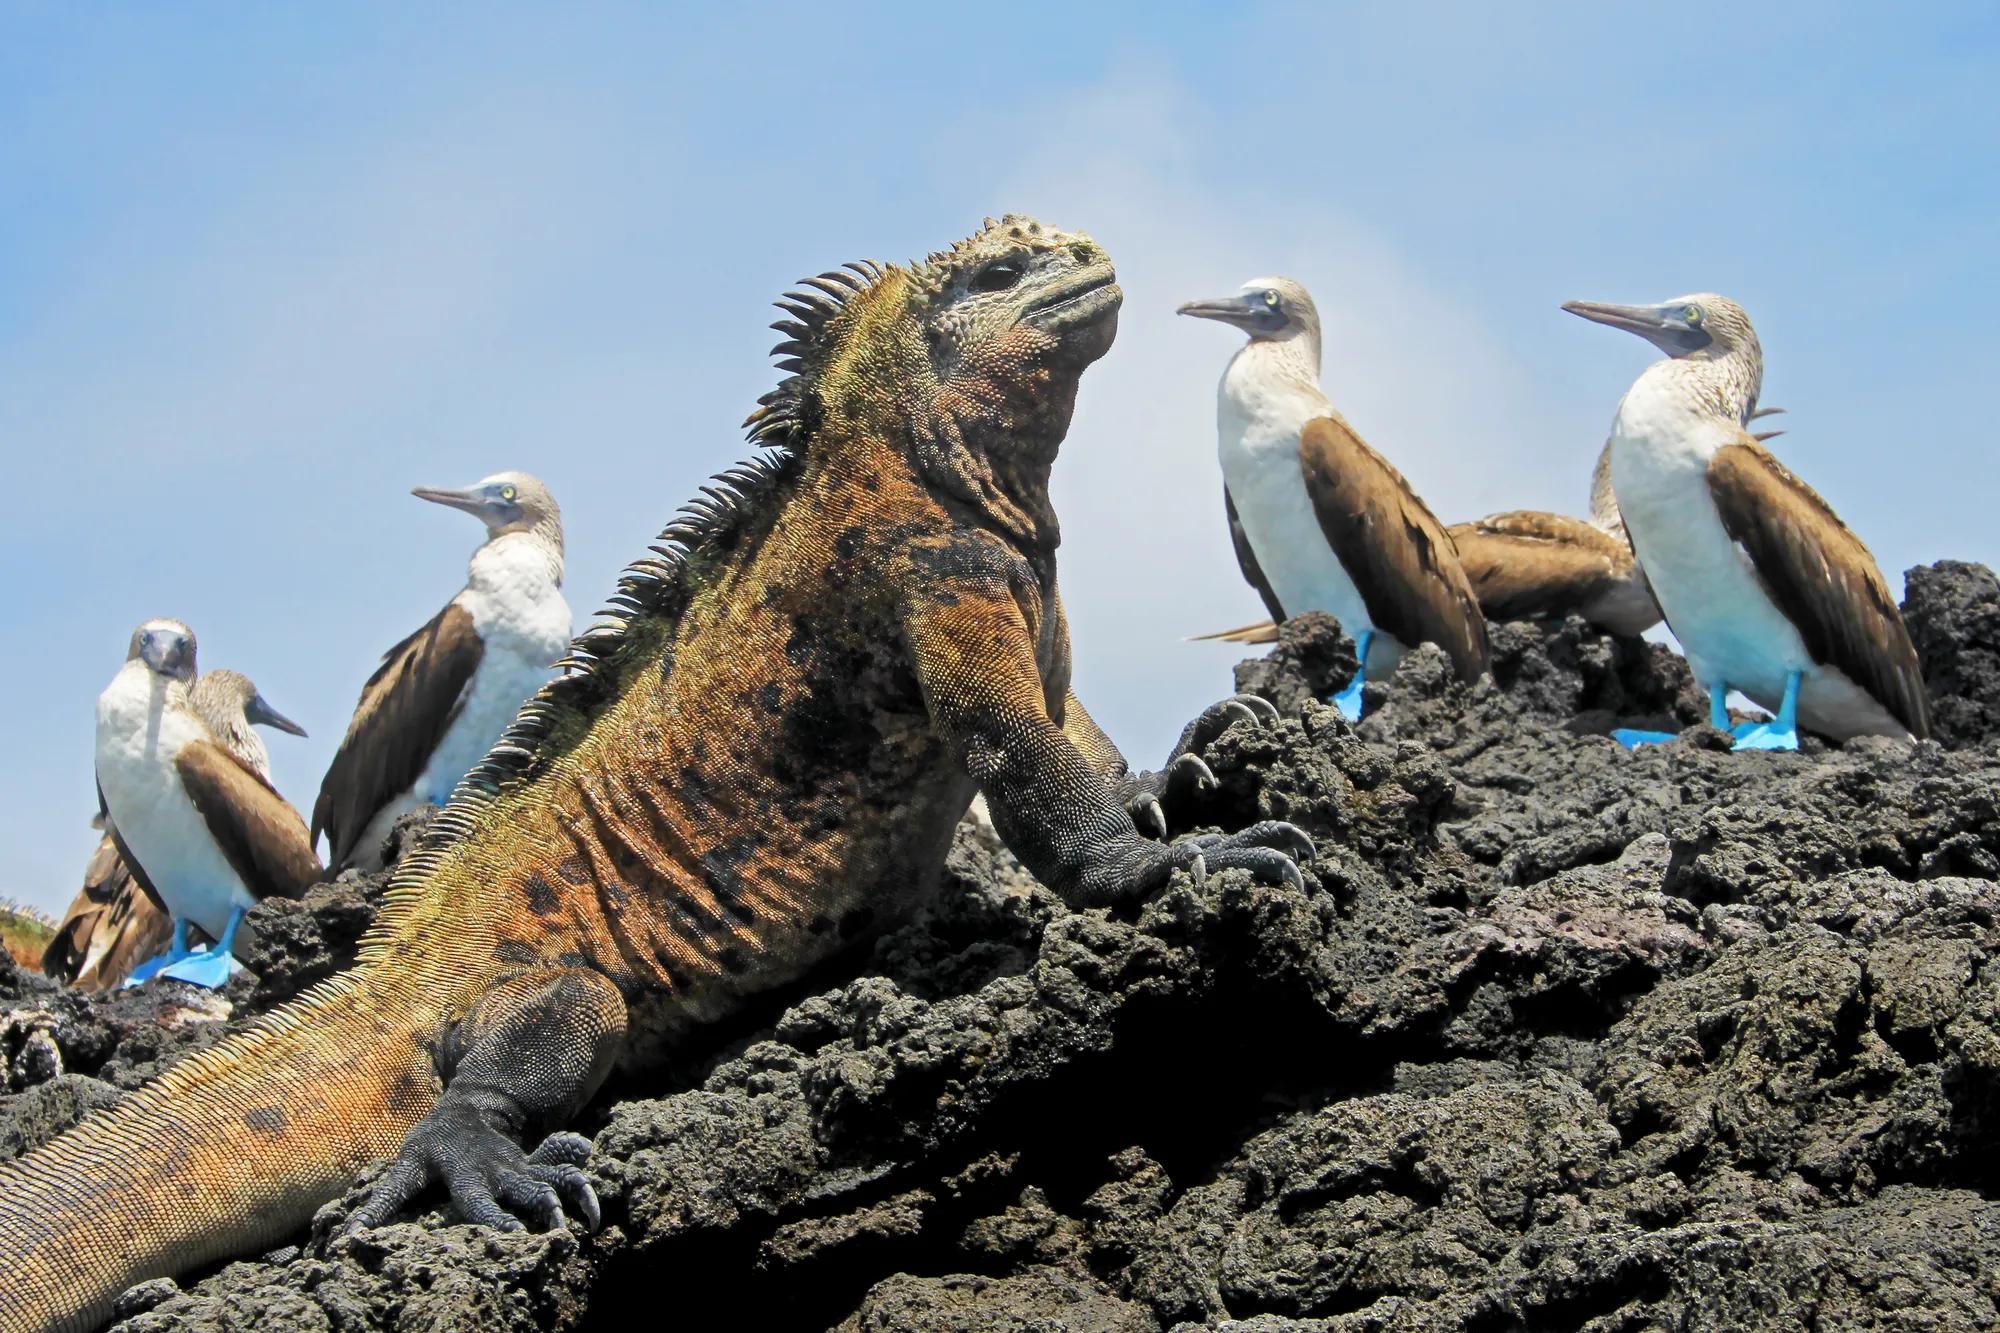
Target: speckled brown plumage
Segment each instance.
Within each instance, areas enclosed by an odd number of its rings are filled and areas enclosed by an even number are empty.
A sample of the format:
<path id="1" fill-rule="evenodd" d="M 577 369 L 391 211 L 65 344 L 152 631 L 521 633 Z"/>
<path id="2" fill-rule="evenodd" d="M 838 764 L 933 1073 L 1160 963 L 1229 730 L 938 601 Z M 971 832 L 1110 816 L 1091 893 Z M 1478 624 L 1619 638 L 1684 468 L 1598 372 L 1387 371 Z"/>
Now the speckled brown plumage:
<path id="1" fill-rule="evenodd" d="M 382 1221 L 423 1188 L 442 1184 L 469 1218 L 507 1227 L 595 1215 L 575 1136 L 556 1135 L 530 1155 L 523 1141 L 560 1126 L 616 1063 L 659 1059 L 676 1033 L 803 972 L 903 916 L 934 884 L 954 825 L 977 788 L 1006 840 L 1038 876 L 1077 901 L 1103 901 L 1160 885 L 1176 866 L 1231 865 L 1292 877 L 1304 836 L 1282 824 L 1171 846 L 1140 837 L 1126 808 L 1134 789 L 1113 746 L 1070 699 L 1068 641 L 1055 583 L 1056 524 L 1046 486 L 1082 371 L 1111 345 L 1120 297 L 1107 256 L 1092 240 L 1010 216 L 919 265 L 826 273 L 787 298 L 781 363 L 794 372 L 750 418 L 753 438 L 777 452 L 725 475 L 623 579 L 605 623 L 579 637 L 569 674 L 540 693 L 403 865 L 359 966 L 0 1175 L 0 1330 L 86 1327 L 125 1284 L 277 1240 L 372 1161 L 397 1156 L 356 1223 Z"/>

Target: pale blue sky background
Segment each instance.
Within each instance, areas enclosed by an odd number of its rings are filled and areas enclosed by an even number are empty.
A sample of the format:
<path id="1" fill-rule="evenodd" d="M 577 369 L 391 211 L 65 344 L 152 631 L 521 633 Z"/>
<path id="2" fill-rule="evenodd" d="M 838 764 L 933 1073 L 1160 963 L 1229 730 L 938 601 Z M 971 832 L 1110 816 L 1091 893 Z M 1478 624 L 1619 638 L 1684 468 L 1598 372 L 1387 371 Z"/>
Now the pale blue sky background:
<path id="1" fill-rule="evenodd" d="M 1227 689 L 1232 652 L 1181 640 L 1259 614 L 1227 551 L 1213 451 L 1212 389 L 1234 335 L 1172 316 L 1174 304 L 1276 270 L 1310 285 L 1328 322 L 1327 389 L 1449 520 L 1522 505 L 1577 510 L 1614 403 L 1649 356 L 1644 344 L 1559 313 L 1563 298 L 1648 299 L 1712 287 L 1747 305 L 1768 349 L 1767 401 L 1792 409 L 1780 449 L 1871 543 L 1888 573 L 1944 556 L 1996 560 L 1989 410 L 2000 356 L 1999 16 L 1993 6 L 1136 6 L 802 7 L 708 16 L 647 7 L 86 6 L 0 5 L 0 455 L 5 459 L 0 673 L 11 745 L 0 785 L 0 891 L 59 909 L 90 847 L 92 706 L 140 618 L 172 613 L 196 626 L 204 665 L 246 669 L 313 737 L 270 739 L 280 788 L 305 809 L 375 657 L 458 588 L 475 525 L 406 493 L 518 466 L 548 479 L 569 521 L 571 601 L 585 614 L 700 479 L 744 454 L 736 423 L 771 382 L 767 302 L 794 278 L 856 256 L 918 256 L 1010 208 L 1093 233 L 1110 248 L 1129 294 L 1117 347 L 1090 375 L 1057 478 L 1082 694 L 1137 763 L 1157 764 L 1184 717 Z"/>

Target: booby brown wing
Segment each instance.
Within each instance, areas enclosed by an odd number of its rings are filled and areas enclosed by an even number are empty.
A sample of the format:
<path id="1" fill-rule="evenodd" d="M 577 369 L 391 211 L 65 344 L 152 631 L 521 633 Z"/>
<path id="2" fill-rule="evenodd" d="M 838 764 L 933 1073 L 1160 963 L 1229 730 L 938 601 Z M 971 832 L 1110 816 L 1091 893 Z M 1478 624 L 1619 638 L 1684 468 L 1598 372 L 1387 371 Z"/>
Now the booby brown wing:
<path id="1" fill-rule="evenodd" d="M 1449 527 L 1458 558 L 1486 617 L 1496 621 L 1561 616 L 1581 612 L 1593 601 L 1611 592 L 1631 574 L 1634 561 L 1629 547 L 1587 522 L 1559 514 L 1530 511 L 1512 511 Z"/>
<path id="2" fill-rule="evenodd" d="M 143 891 L 112 833 L 106 833 L 87 865 L 83 885 L 43 955 L 43 972 L 77 988 L 103 990 L 121 983 L 137 963 L 163 950 L 171 936 L 171 920 Z"/>
<path id="3" fill-rule="evenodd" d="M 1244 578 L 1258 593 L 1273 622 L 1282 622 L 1285 618 L 1285 612 L 1268 580 L 1262 572 L 1241 522 L 1232 498 L 1225 485 L 1224 492 L 1226 513 L 1234 551 Z M 1229 631 L 1222 635 L 1201 637 L 1224 637 L 1241 631 Z"/>
<path id="4" fill-rule="evenodd" d="M 416 782 L 457 713 L 465 690 L 480 662 L 484 648 L 469 613 L 453 602 L 424 626 L 392 648 L 365 685 L 347 733 L 325 777 L 314 808 L 310 836 L 327 835 L 330 866 L 347 865 L 362 834 L 377 812 Z"/>
<path id="5" fill-rule="evenodd" d="M 1449 535 L 1398 471 L 1364 442 L 1340 416 L 1332 415 L 1308 421 L 1301 433 L 1300 458 L 1304 480 L 1323 534 L 1357 587 L 1375 625 L 1410 646 L 1434 641 L 1446 652 L 1461 679 L 1474 679 L 1488 667 L 1488 645 L 1482 612 Z"/>
<path id="6" fill-rule="evenodd" d="M 1929 707 L 1917 655 L 1890 588 L 1869 550 L 1813 489 L 1790 472 L 1763 446 L 1746 436 L 1717 450 L 1707 469 L 1709 488 L 1726 531 L 1746 552 L 1775 605 L 1797 629 L 1814 661 L 1836 668 L 1869 693 L 1920 739 L 1929 733 Z"/>
<path id="7" fill-rule="evenodd" d="M 184 745 L 174 757 L 175 770 L 189 799 L 202 818 L 216 844 L 249 891 L 257 897 L 295 897 L 319 877 L 321 869 L 303 820 L 263 777 L 241 759 L 214 741 L 200 741 Z"/>

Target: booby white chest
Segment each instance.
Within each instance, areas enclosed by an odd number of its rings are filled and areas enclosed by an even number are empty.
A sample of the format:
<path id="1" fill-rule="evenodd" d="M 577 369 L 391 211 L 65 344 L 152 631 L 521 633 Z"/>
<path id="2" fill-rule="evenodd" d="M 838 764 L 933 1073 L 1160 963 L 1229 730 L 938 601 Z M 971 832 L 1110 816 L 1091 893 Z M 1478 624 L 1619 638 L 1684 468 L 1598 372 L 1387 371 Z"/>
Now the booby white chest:
<path id="1" fill-rule="evenodd" d="M 1370 677 L 1389 674 L 1405 650 L 1404 644 L 1374 626 L 1359 589 L 1328 543 L 1306 484 L 1300 459 L 1300 435 L 1305 423 L 1334 411 L 1322 392 L 1265 363 L 1268 345 L 1253 343 L 1238 352 L 1223 377 L 1218 393 L 1218 454 L 1228 491 L 1257 562 L 1287 616 L 1318 609 L 1336 617 L 1351 636 L 1375 632 L 1367 666 Z"/>
<path id="2" fill-rule="evenodd" d="M 543 546 L 528 533 L 500 537 L 482 548 L 471 564 L 468 586 L 453 600 L 469 614 L 483 646 L 479 664 L 461 694 L 454 717 L 408 796 L 410 804 L 445 803 L 459 781 L 484 758 L 526 701 L 549 678 L 551 665 L 565 655 L 571 639 L 572 617 Z"/>
<path id="3" fill-rule="evenodd" d="M 256 901 L 216 844 L 205 820 L 189 799 L 173 762 L 183 746 L 214 739 L 194 712 L 183 689 L 135 662 L 127 662 L 97 701 L 96 774 L 112 824 L 173 915 L 191 920 L 214 938 L 220 938 L 234 906 L 248 907 Z"/>

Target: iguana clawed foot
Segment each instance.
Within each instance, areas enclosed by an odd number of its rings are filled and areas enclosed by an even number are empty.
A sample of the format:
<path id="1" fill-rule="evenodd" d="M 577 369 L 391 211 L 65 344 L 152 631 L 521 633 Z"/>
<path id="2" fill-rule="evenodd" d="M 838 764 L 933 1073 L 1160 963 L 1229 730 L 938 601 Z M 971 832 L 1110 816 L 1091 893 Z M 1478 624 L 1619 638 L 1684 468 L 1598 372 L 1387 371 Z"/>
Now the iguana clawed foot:
<path id="1" fill-rule="evenodd" d="M 1238 721 L 1267 726 L 1279 720 L 1276 708 L 1259 696 L 1243 694 L 1215 703 L 1188 725 L 1165 766 L 1156 772 L 1127 775 L 1119 784 L 1119 795 L 1139 831 L 1164 841 L 1170 831 L 1162 799 L 1173 800 L 1188 793 L 1212 789 L 1218 783 L 1213 771 L 1197 752 Z"/>
<path id="2" fill-rule="evenodd" d="M 350 1233 L 382 1225 L 427 1188 L 436 1183 L 447 1187 L 457 1212 L 467 1221 L 504 1231 L 553 1230 L 565 1224 L 565 1204 L 590 1232 L 598 1229 L 602 1215 L 593 1189 L 580 1167 L 590 1157 L 590 1142 L 581 1135 L 566 1132 L 549 1135 L 532 1154 L 525 1154 L 514 1140 L 493 1125 L 479 1107 L 468 1100 L 453 1102 L 448 1094 L 434 1111 L 410 1131 L 399 1155 L 346 1225 Z"/>
<path id="3" fill-rule="evenodd" d="M 1177 853 L 1189 848 L 1194 853 L 1185 862 L 1199 885 L 1205 878 L 1206 869 L 1244 868 L 1266 882 L 1282 881 L 1301 891 L 1305 885 L 1297 861 L 1310 859 L 1315 849 L 1311 837 L 1295 825 L 1281 821 L 1264 821 L 1232 834 L 1210 834 L 1191 838 L 1174 845 Z"/>

